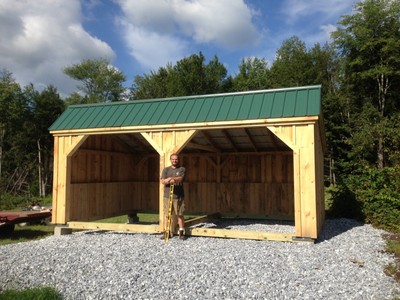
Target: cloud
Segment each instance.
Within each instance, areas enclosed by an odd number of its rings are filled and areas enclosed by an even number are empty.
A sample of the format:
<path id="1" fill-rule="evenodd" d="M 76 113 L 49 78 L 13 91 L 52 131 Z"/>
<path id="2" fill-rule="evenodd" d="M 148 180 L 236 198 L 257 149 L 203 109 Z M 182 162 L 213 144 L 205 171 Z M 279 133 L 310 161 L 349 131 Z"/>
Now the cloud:
<path id="1" fill-rule="evenodd" d="M 112 60 L 115 56 L 113 50 L 104 42 L 88 34 L 81 25 L 82 19 L 79 0 L 57 0 L 25 1 L 3 0 L 0 3 L 0 68 L 5 68 L 12 72 L 18 83 L 24 85 L 32 83 L 39 88 L 51 84 L 57 87 L 61 94 L 67 95 L 75 89 L 76 83 L 62 72 L 65 67 L 79 62 L 83 59 L 104 57 Z"/>
<path id="2" fill-rule="evenodd" d="M 328 1 L 312 0 L 286 0 L 282 5 L 284 13 L 288 16 L 288 21 L 294 21 L 305 16 L 309 16 L 314 14 L 318 14 L 319 18 L 326 19 L 336 18 L 345 12 L 351 11 L 351 7 L 354 5 L 355 1 L 343 0 L 332 0 Z"/>
<path id="3" fill-rule="evenodd" d="M 163 35 L 156 32 L 136 27 L 130 24 L 123 24 L 124 30 L 124 36 L 127 46 L 130 50 L 130 53 L 142 66 L 151 70 L 155 70 L 162 66 L 164 66 L 168 63 L 173 63 L 182 58 L 184 55 L 187 48 L 186 42 L 176 37 Z"/>
<path id="4" fill-rule="evenodd" d="M 256 46 L 262 36 L 252 22 L 252 18 L 257 13 L 252 10 L 241 0 L 194 0 L 190 1 L 180 0 L 138 0 L 134 1 L 124 0 L 118 0 L 124 15 L 117 21 L 123 28 L 124 38 L 131 54 L 141 65 L 155 67 L 165 65 L 169 62 L 174 62 L 188 52 L 188 45 L 192 44 L 217 47 L 233 50 Z"/>

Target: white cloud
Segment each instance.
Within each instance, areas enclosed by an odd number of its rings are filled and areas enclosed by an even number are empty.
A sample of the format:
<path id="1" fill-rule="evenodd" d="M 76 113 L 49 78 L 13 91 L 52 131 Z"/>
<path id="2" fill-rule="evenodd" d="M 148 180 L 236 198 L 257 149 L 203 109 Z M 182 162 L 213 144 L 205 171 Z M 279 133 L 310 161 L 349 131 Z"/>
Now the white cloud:
<path id="1" fill-rule="evenodd" d="M 226 49 L 236 49 L 254 46 L 259 42 L 261 35 L 253 24 L 252 19 L 255 13 L 241 0 L 194 0 L 190 1 L 180 0 L 138 0 L 134 1 L 124 0 L 118 1 L 123 11 L 124 15 L 118 22 L 123 25 L 124 37 L 132 55 L 141 65 L 154 67 L 164 66 L 169 62 L 174 62 L 178 59 L 183 57 L 190 43 L 207 46 L 212 45 Z"/>
<path id="2" fill-rule="evenodd" d="M 123 25 L 125 33 L 124 36 L 131 55 L 143 66 L 151 70 L 157 70 L 160 66 L 164 66 L 168 63 L 173 63 L 182 58 L 185 53 L 186 45 L 184 41 L 172 36 L 167 36 L 159 34 L 159 33 L 136 27 L 130 24 L 125 24 Z"/>
<path id="3" fill-rule="evenodd" d="M 314 0 L 286 0 L 283 4 L 284 13 L 288 16 L 288 20 L 291 21 L 296 20 L 303 17 L 318 13 L 320 19 L 328 19 L 333 17 L 336 18 L 345 12 L 351 11 L 351 7 L 355 4 L 355 0 L 332 0 L 328 1 Z"/>
<path id="4" fill-rule="evenodd" d="M 27 1 L 1 0 L 0 5 L 0 68 L 5 68 L 12 72 L 17 81 L 23 86 L 32 82 L 37 88 L 51 84 L 56 86 L 61 94 L 66 95 L 75 90 L 76 83 L 62 72 L 65 67 L 79 62 L 83 59 L 100 57 L 112 59 L 116 56 L 113 50 L 104 42 L 88 34 L 81 25 L 82 19 L 79 0 L 56 0 Z"/>

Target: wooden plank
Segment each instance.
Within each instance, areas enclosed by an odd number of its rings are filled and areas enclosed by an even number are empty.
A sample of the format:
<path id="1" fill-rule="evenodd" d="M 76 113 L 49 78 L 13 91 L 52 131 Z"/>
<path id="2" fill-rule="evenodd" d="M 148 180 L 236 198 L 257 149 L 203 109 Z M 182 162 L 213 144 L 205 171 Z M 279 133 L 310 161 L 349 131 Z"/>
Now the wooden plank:
<path id="1" fill-rule="evenodd" d="M 297 149 L 293 151 L 293 162 L 294 184 L 294 206 L 295 226 L 295 230 L 296 236 L 301 236 L 302 228 L 302 224 L 301 203 L 301 187 L 300 178 L 301 174 L 300 167 L 300 151 L 301 150 Z"/>
<path id="2" fill-rule="evenodd" d="M 65 224 L 67 220 L 66 219 L 67 212 L 66 209 L 66 188 L 67 182 L 66 184 L 67 178 L 67 156 L 65 152 L 66 142 L 67 137 L 63 137 L 59 139 L 58 164 L 57 163 L 58 168 L 57 172 L 58 174 L 57 179 L 58 177 L 57 184 L 57 195 L 58 193 L 57 202 L 56 220 L 57 218 L 56 224 Z"/>
<path id="3" fill-rule="evenodd" d="M 88 230 L 98 230 L 117 231 L 121 231 L 141 233 L 160 233 L 158 224 L 151 225 L 131 224 L 124 224 L 106 223 L 84 222 L 80 222 L 72 221 L 67 223 L 69 228 L 75 229 Z"/>
<path id="4" fill-rule="evenodd" d="M 256 240 L 282 241 L 287 242 L 302 242 L 292 233 L 286 233 L 264 232 L 221 229 L 205 228 L 185 228 L 185 235 L 190 236 L 197 236 L 221 238 L 245 239 Z M 69 229 L 89 230 L 95 230 L 118 231 L 141 233 L 157 234 L 161 232 L 158 225 L 125 224 L 106 223 L 82 222 L 71 221 L 67 223 Z"/>
<path id="5" fill-rule="evenodd" d="M 215 213 L 213 214 L 202 216 L 196 217 L 185 221 L 185 227 L 190 227 L 200 223 L 203 223 L 212 220 L 220 218 L 221 214 L 219 213 Z"/>
<path id="6" fill-rule="evenodd" d="M 189 123 L 169 124 L 134 126 L 108 127 L 96 128 L 71 129 L 67 130 L 50 131 L 51 134 L 56 135 L 88 134 L 92 135 L 95 134 L 104 134 L 150 132 L 154 131 L 158 132 L 168 130 L 189 130 L 204 129 L 209 130 L 214 129 L 245 128 L 265 126 L 270 124 L 273 125 L 277 124 L 285 126 L 289 126 L 310 123 L 315 123 L 320 118 L 317 116 L 305 116 L 301 117 L 282 118 L 262 119 L 242 120 L 207 122 Z"/>
<path id="7" fill-rule="evenodd" d="M 190 236 L 200 236 L 207 237 L 226 238 L 241 239 L 260 240 L 281 241 L 288 242 L 294 242 L 293 238 L 296 236 L 292 233 L 283 233 L 267 232 L 249 231 L 235 230 L 225 229 L 203 228 L 185 228 L 185 235 Z"/>
<path id="8" fill-rule="evenodd" d="M 59 178 L 59 173 L 61 170 L 59 167 L 59 154 L 60 156 L 59 149 L 59 143 L 60 137 L 54 137 L 53 161 L 53 182 L 52 203 L 52 224 L 57 224 L 58 222 L 57 214 L 59 210 L 58 208 L 59 200 L 58 182 Z"/>
<path id="9" fill-rule="evenodd" d="M 302 237 L 317 238 L 316 200 L 315 167 L 314 131 L 314 124 L 301 127 L 303 132 L 302 137 L 304 147 L 301 148 L 302 156 L 301 165 L 301 169 L 303 173 L 301 176 L 301 190 L 302 212 Z"/>

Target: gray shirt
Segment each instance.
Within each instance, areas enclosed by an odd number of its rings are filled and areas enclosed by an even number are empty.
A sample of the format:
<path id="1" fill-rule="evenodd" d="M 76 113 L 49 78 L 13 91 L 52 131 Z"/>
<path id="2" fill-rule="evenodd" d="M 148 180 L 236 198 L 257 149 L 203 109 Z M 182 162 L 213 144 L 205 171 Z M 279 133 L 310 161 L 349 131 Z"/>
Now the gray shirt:
<path id="1" fill-rule="evenodd" d="M 171 166 L 164 168 L 161 175 L 161 179 L 165 179 L 171 177 L 182 177 L 184 180 L 185 174 L 185 168 L 183 167 L 172 168 L 172 166 Z M 176 183 L 174 186 L 174 197 L 177 198 L 184 198 L 183 182 L 179 182 L 181 183 Z M 164 197 L 169 197 L 169 196 L 170 188 L 169 190 L 170 185 L 166 183 L 164 190 Z"/>

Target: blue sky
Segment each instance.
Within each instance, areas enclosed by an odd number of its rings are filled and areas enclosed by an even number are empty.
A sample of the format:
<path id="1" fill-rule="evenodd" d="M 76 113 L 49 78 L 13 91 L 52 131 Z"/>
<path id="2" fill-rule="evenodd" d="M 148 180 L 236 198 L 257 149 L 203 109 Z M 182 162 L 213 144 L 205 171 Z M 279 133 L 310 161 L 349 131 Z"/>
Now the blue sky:
<path id="1" fill-rule="evenodd" d="M 76 90 L 77 82 L 72 80 L 62 72 L 63 68 L 80 62 L 84 59 L 107 58 L 117 68 L 127 76 L 126 86 L 130 86 L 135 76 L 149 73 L 192 54 L 204 53 L 207 61 L 216 55 L 226 67 L 230 75 L 235 75 L 242 58 L 251 57 L 265 58 L 271 66 L 276 51 L 284 40 L 296 35 L 310 48 L 316 43 L 323 44 L 329 40 L 330 32 L 334 31 L 341 16 L 351 14 L 355 1 L 346 0 L 105 0 L 0 0 L 0 68 L 11 71 L 16 81 L 22 85 L 33 83 L 38 90 L 52 83 L 64 97 Z"/>

